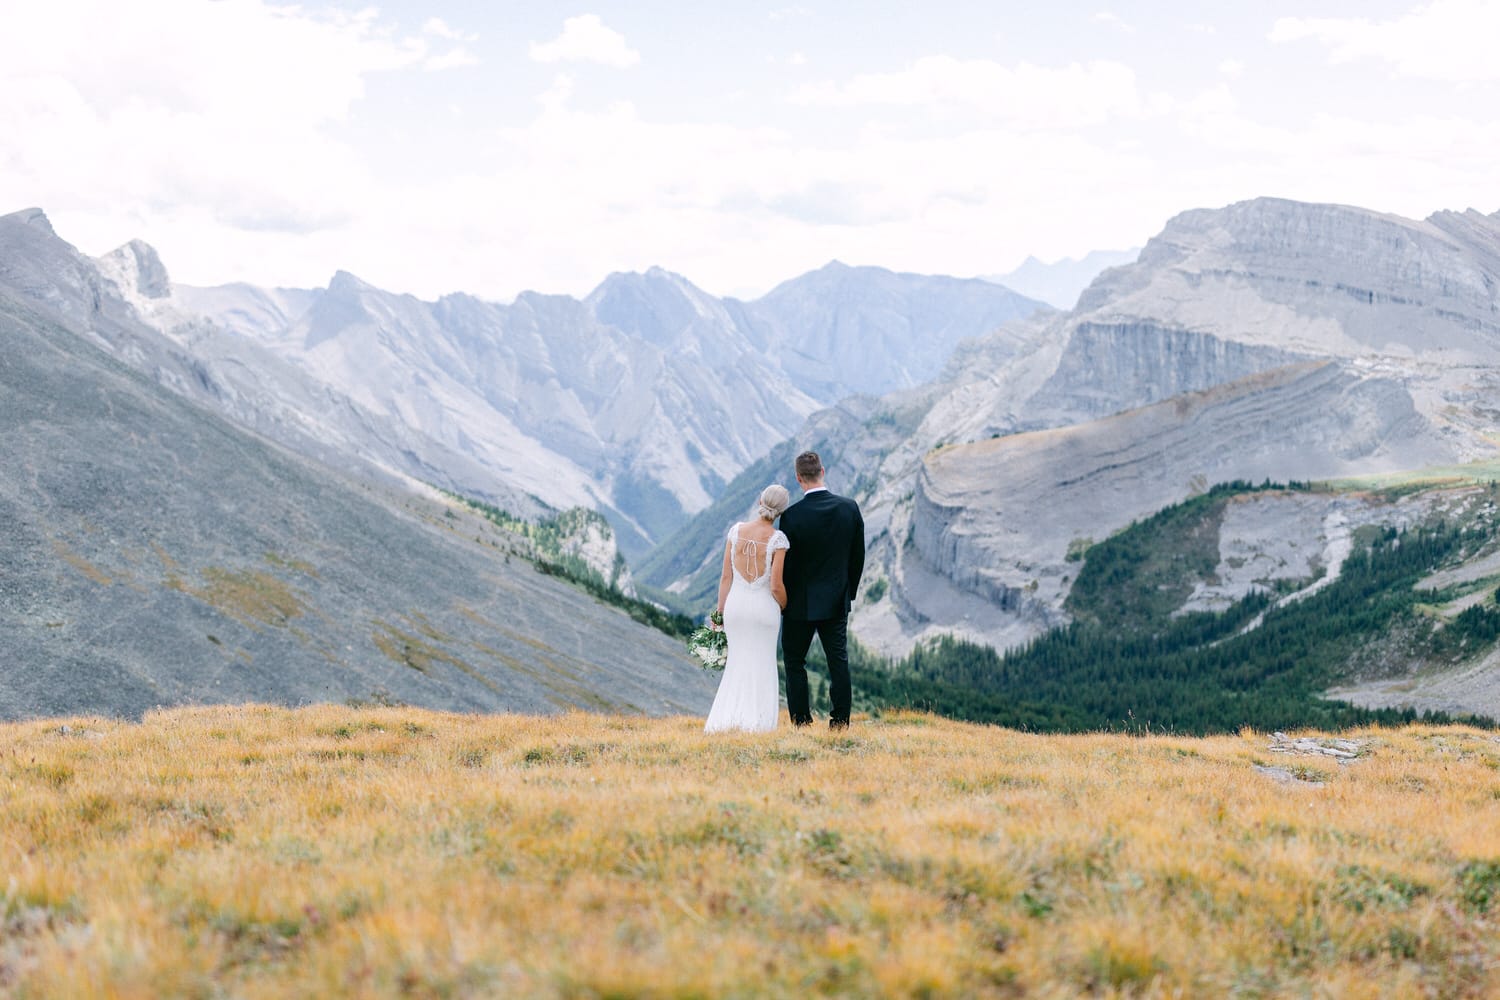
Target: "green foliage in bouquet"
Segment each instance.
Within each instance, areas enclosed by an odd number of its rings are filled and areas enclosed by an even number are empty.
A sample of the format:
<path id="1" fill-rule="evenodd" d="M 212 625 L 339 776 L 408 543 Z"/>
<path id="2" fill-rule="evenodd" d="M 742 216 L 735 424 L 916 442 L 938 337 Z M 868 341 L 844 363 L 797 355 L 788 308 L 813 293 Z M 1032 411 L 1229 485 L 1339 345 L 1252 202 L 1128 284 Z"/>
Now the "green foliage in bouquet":
<path id="1" fill-rule="evenodd" d="M 690 654 L 701 663 L 704 669 L 723 670 L 727 661 L 727 637 L 722 628 L 722 612 L 714 611 L 709 618 L 709 623 L 696 628 L 688 637 L 688 649 Z"/>

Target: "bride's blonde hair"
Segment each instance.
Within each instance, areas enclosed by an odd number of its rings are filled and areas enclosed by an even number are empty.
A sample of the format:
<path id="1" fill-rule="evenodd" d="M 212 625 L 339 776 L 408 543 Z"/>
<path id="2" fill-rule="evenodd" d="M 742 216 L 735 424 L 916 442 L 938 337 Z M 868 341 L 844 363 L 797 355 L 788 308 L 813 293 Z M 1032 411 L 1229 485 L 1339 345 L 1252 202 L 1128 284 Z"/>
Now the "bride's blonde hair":
<path id="1" fill-rule="evenodd" d="M 764 489 L 760 496 L 756 509 L 756 515 L 767 521 L 774 521 L 787 507 L 789 503 L 789 493 L 787 489 L 779 484 L 771 484 Z"/>

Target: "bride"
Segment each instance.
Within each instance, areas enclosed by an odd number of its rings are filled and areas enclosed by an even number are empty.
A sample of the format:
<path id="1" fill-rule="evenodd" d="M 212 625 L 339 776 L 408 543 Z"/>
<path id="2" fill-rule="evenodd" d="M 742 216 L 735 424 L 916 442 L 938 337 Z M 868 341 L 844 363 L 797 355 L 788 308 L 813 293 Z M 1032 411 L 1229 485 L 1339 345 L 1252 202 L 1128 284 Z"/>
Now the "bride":
<path id="1" fill-rule="evenodd" d="M 786 595 L 782 577 L 787 537 L 772 524 L 788 506 L 789 494 L 785 487 L 774 483 L 762 490 L 753 520 L 733 524 L 726 537 L 718 600 L 729 650 L 723 675 L 705 726 L 706 733 L 733 730 L 764 732 L 776 729 L 779 711 L 776 647 Z"/>

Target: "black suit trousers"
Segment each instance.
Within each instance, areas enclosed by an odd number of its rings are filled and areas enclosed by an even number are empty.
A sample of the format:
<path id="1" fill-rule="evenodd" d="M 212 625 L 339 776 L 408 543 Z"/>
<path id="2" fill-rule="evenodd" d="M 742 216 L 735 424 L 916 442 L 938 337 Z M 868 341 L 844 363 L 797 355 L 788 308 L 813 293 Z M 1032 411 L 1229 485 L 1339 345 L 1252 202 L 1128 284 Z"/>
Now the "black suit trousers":
<path id="1" fill-rule="evenodd" d="M 847 650 L 847 616 L 819 621 L 797 621 L 784 619 L 782 625 L 782 648 L 786 674 L 786 692 L 789 715 L 794 725 L 812 722 L 808 682 L 805 662 L 814 634 L 818 637 L 828 664 L 830 682 L 831 724 L 847 723 L 850 719 L 852 695 Z"/>

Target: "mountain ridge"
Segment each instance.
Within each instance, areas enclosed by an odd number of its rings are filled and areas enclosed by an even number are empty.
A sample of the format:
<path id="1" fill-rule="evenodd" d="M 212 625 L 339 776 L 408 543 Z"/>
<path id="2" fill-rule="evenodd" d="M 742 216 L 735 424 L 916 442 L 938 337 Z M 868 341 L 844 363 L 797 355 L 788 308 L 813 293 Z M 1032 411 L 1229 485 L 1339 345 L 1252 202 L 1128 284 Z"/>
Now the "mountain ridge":
<path id="1" fill-rule="evenodd" d="M 1042 306 L 985 282 L 832 265 L 788 281 L 756 302 L 714 298 L 682 276 L 658 267 L 609 275 L 584 298 L 523 292 L 506 306 L 456 292 L 431 303 L 382 291 L 342 271 L 322 290 L 267 290 L 238 286 L 174 291 L 183 312 L 223 326 L 368 409 L 489 470 L 488 476 L 442 484 L 492 499 L 500 482 L 554 509 L 574 505 L 595 507 L 611 518 L 625 550 L 637 557 L 716 497 L 719 489 L 816 409 L 851 392 L 917 383 L 939 372 L 950 346 Z M 810 285 L 829 280 L 838 282 L 844 299 L 809 322 L 823 334 L 807 334 Z M 407 463 L 411 475 L 445 461 Z M 910 356 L 894 369 L 880 360 L 895 354 Z M 158 325 L 172 322 L 165 310 L 154 311 Z"/>

